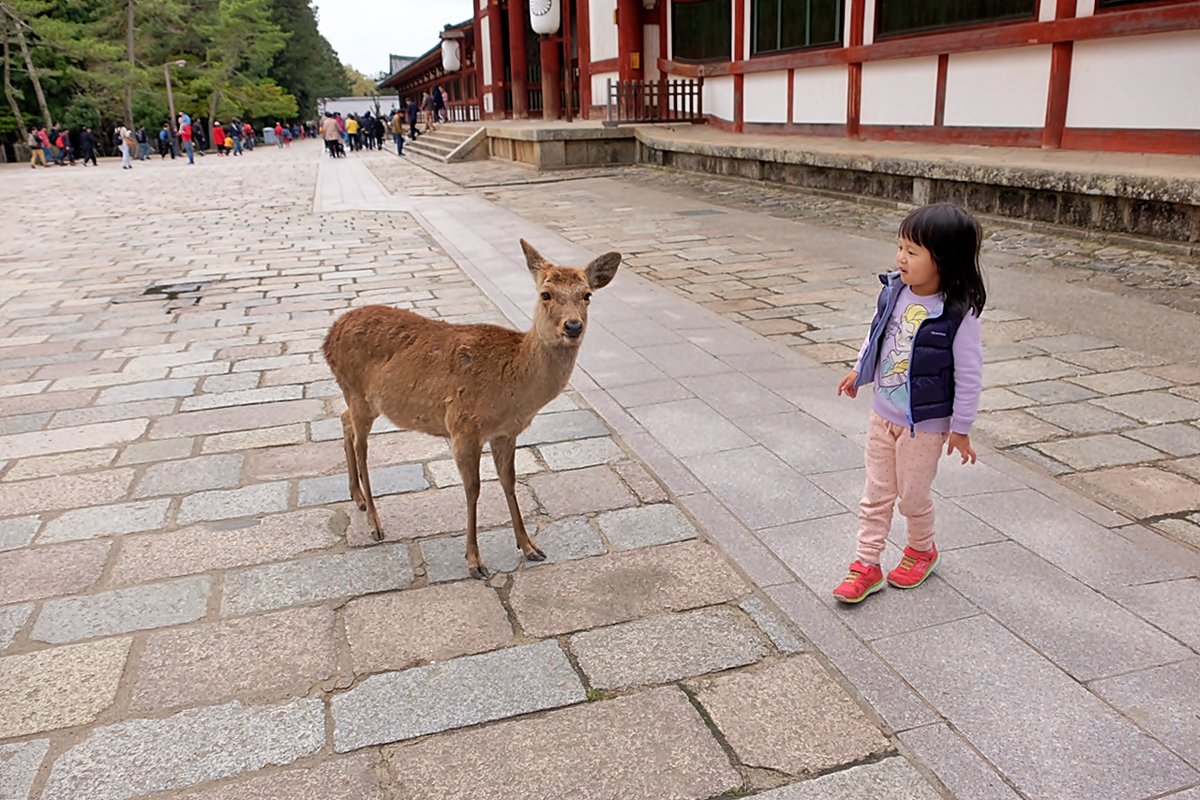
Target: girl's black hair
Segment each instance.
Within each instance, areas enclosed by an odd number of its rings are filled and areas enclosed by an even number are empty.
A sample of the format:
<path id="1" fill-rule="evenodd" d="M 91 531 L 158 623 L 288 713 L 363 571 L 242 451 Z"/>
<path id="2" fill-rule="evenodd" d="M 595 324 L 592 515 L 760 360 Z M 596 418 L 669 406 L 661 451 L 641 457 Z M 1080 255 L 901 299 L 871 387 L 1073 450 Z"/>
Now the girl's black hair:
<path id="1" fill-rule="evenodd" d="M 945 296 L 947 305 L 965 312 L 969 309 L 977 317 L 981 315 L 986 301 L 986 290 L 979 261 L 979 256 L 982 240 L 982 229 L 979 222 L 963 208 L 949 203 L 936 203 L 919 208 L 910 213 L 899 225 L 899 236 L 904 238 L 928 250 L 938 270 L 941 293 Z"/>

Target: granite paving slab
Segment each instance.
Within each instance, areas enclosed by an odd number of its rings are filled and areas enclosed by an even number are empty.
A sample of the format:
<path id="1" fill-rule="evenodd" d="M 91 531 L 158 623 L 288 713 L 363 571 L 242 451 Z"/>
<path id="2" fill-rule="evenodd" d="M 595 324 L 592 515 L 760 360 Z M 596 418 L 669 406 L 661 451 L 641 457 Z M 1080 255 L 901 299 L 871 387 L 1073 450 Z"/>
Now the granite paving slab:
<path id="1" fill-rule="evenodd" d="M 41 800 L 127 800 L 157 791 L 176 789 L 254 771 L 270 765 L 285 765 L 316 752 L 325 744 L 324 704 L 318 699 L 298 699 L 278 706 L 248 706 L 236 701 L 225 705 L 190 709 L 163 719 L 132 719 L 96 728 L 56 760 Z"/>
<path id="2" fill-rule="evenodd" d="M 749 437 L 707 404 L 697 398 L 636 407 L 628 409 L 629 413 L 672 454 L 680 458 L 750 446 L 755 443 Z"/>
<path id="3" fill-rule="evenodd" d="M 31 542 L 42 523 L 42 515 L 29 515 L 20 517 L 14 517 L 0 520 L 0 551 L 11 550 L 24 547 Z"/>
<path id="4" fill-rule="evenodd" d="M 975 800 L 1020 800 L 1019 796 L 989 764 L 946 724 L 942 723 L 909 730 L 899 735 L 900 740 L 937 778 L 957 798 L 971 798 Z"/>
<path id="5" fill-rule="evenodd" d="M 174 625 L 195 621 L 205 616 L 213 585 L 212 577 L 194 576 L 158 583 L 133 586 L 90 595 L 45 601 L 34 625 L 31 638 L 49 643 L 65 643 L 82 639 Z"/>
<path id="6" fill-rule="evenodd" d="M 0 651 L 6 649 L 11 643 L 30 617 L 34 608 L 32 603 L 13 605 L 0 607 Z"/>
<path id="7" fill-rule="evenodd" d="M 746 416 L 737 420 L 738 426 L 794 469 L 808 476 L 814 474 L 858 467 L 863 463 L 863 451 L 860 445 L 799 411 L 792 410 L 787 413 Z"/>
<path id="8" fill-rule="evenodd" d="M 748 614 L 761 631 L 765 633 L 779 651 L 785 654 L 797 654 L 804 651 L 804 645 L 800 639 L 783 620 L 778 613 L 759 597 L 755 596 L 749 596 L 739 601 L 738 606 Z"/>
<path id="9" fill-rule="evenodd" d="M 749 588 L 711 545 L 693 541 L 617 553 L 517 573 L 510 593 L 510 604 L 523 631 L 530 636 L 549 636 L 631 620 L 662 611 L 677 611 L 725 602 L 749 593 Z"/>
<path id="10" fill-rule="evenodd" d="M 137 536 L 124 536 L 110 579 L 117 585 L 130 584 L 206 571 L 293 558 L 306 552 L 330 548 L 341 540 L 334 530 L 337 518 L 335 511 L 324 509 L 308 509 L 258 518 L 198 524 L 173 531 Z"/>
<path id="11" fill-rule="evenodd" d="M 258 616 L 203 624 L 193 627 L 152 633 L 146 641 L 138 665 L 129 708 L 138 714 L 170 708 L 211 704 L 237 697 L 306 692 L 312 685 L 334 674 L 336 660 L 335 649 L 334 612 L 324 607 L 292 609 Z"/>
<path id="12" fill-rule="evenodd" d="M 1105 592 L 1126 609 L 1148 621 L 1195 651 L 1200 652 L 1200 614 L 1196 614 L 1200 606 L 1200 579 L 1188 578 L 1175 581 L 1167 581 L 1139 586 L 1115 587 Z"/>
<path id="13" fill-rule="evenodd" d="M 399 741 L 446 730 L 581 702 L 585 699 L 583 686 L 557 643 L 551 640 L 464 657 L 404 671 L 377 674 L 331 699 L 334 751 L 346 752 L 371 745 Z"/>
<path id="14" fill-rule="evenodd" d="M 160 499 L 85 508 L 67 511 L 48 523 L 38 537 L 38 544 L 61 542 L 155 530 L 164 527 L 170 499 Z"/>
<path id="15" fill-rule="evenodd" d="M 839 800 L 852 797 L 856 800 L 933 800 L 941 796 L 917 770 L 901 757 L 890 757 L 876 763 L 855 766 L 846 770 L 792 784 L 756 795 L 760 800 Z"/>
<path id="16" fill-rule="evenodd" d="M 25 800 L 29 797 L 32 787 L 50 744 L 49 739 L 43 739 L 4 745 L 0 745 L 0 798 L 13 798 L 13 800 Z"/>
<path id="17" fill-rule="evenodd" d="M 354 599 L 346 605 L 342 614 L 354 672 L 358 674 L 405 669 L 422 662 L 439 661 L 502 647 L 514 642 L 514 634 L 506 613 L 495 590 L 477 580 L 450 585 L 429 587 Z"/>
<path id="18" fill-rule="evenodd" d="M 109 541 L 90 541 L 58 545 L 42 548 L 29 548 L 4 552 L 0 552 L 0 605 L 15 603 L 83 591 L 94 585 L 100 577 L 111 546 Z"/>
<path id="19" fill-rule="evenodd" d="M 0 705 L 0 740 L 89 723 L 114 702 L 132 641 L 124 638 L 67 646 L 0 658 L 0 685 L 20 688 L 19 692 L 6 692 L 6 701 Z"/>
<path id="20" fill-rule="evenodd" d="M 625 550 L 682 541 L 698 537 L 697 531 L 675 506 L 663 503 L 603 513 L 598 516 L 597 524 L 613 550 Z"/>
<path id="21" fill-rule="evenodd" d="M 286 769 L 272 774 L 224 783 L 210 788 L 184 792 L 175 796 L 176 800 L 285 800 L 389 800 L 389 795 L 383 787 L 376 766 L 381 759 L 374 753 L 364 753 L 322 761 L 310 767 Z"/>
<path id="22" fill-rule="evenodd" d="M 420 491 L 430 487 L 420 464 L 408 464 L 388 467 L 376 467 L 371 469 L 370 474 L 372 494 L 376 497 L 400 493 Z M 350 501 L 348 475 L 333 475 L 331 476 L 309 478 L 299 481 L 297 504 L 301 506 L 323 505 Z"/>
<path id="23" fill-rule="evenodd" d="M 844 692 L 814 657 L 799 656 L 758 668 L 696 681 L 691 684 L 697 699 L 743 764 L 792 775 L 810 775 L 879 755 L 890 749 L 890 744 L 851 697 Z M 745 714 L 747 708 L 755 708 L 755 714 Z"/>
<path id="24" fill-rule="evenodd" d="M 689 677 L 733 668 L 756 662 L 769 653 L 758 632 L 737 612 L 725 605 L 654 618 L 639 620 L 575 634 L 568 639 L 568 645 L 591 687 L 605 689 L 618 689 L 632 686 L 662 684 Z"/>
<path id="25" fill-rule="evenodd" d="M 415 580 L 405 545 L 382 544 L 375 547 L 233 570 L 225 574 L 221 603 L 222 616 L 237 616 L 286 607 L 370 593 L 404 588 Z"/>
<path id="26" fill-rule="evenodd" d="M 466 504 L 463 489 L 458 486 L 382 497 L 375 501 L 386 541 L 406 540 L 431 534 L 466 531 Z M 511 523 L 511 518 L 499 481 L 482 483 L 477 509 L 477 525 L 482 529 Z M 358 546 L 374 543 L 366 525 L 365 514 L 347 506 L 346 511 L 351 517 L 351 526 L 347 534 L 350 544 Z M 528 528 L 534 528 L 531 517 L 539 507 L 526 484 L 518 484 L 516 488 L 517 500 Z"/>
<path id="27" fill-rule="evenodd" d="M 1047 800 L 1085 796 L 1099 800 L 1148 798 L 1195 784 L 1200 774 L 1128 721 L 994 621 L 980 616 L 874 642 L 875 649 L 1003 774 L 1022 793 Z M 981 687 L 979 671 L 962 669 L 963 664 L 989 665 Z"/>
<path id="28" fill-rule="evenodd" d="M 844 511 L 841 505 L 765 448 L 758 446 L 703 456 L 696 456 L 683 460 L 690 470 L 737 515 L 750 529 L 755 530 L 797 521 L 829 516 Z"/>
<path id="29" fill-rule="evenodd" d="M 508 798 L 575 798 L 579 800 L 604 800 L 621 797 L 654 798 L 658 800 L 699 800 L 719 796 L 742 785 L 742 779 L 682 692 L 671 686 L 612 700 L 589 703 L 537 716 L 429 738 L 417 743 L 384 748 L 385 759 L 400 791 L 413 800 L 472 800 L 479 797 L 480 786 L 503 787 L 496 796 Z"/>
<path id="30" fill-rule="evenodd" d="M 1180 662 L 1092 682 L 1089 686 L 1092 690 L 1190 763 L 1192 767 L 1200 769 L 1200 701 L 1195 688 L 1200 685 L 1200 657 L 1194 656 Z"/>

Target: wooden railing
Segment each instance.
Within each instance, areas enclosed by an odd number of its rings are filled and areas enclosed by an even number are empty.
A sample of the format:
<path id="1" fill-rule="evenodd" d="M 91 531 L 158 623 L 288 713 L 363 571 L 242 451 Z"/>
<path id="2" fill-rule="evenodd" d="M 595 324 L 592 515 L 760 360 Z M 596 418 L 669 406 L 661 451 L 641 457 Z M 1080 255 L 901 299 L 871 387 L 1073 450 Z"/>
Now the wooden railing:
<path id="1" fill-rule="evenodd" d="M 450 122 L 475 122 L 480 120 L 481 116 L 480 107 L 479 103 L 471 101 L 454 101 L 447 103 L 446 112 L 448 114 Z"/>
<path id="2" fill-rule="evenodd" d="M 606 118 L 603 124 L 610 127 L 630 123 L 671 122 L 703 122 L 702 92 L 703 80 L 660 80 L 622 81 L 609 79 Z"/>

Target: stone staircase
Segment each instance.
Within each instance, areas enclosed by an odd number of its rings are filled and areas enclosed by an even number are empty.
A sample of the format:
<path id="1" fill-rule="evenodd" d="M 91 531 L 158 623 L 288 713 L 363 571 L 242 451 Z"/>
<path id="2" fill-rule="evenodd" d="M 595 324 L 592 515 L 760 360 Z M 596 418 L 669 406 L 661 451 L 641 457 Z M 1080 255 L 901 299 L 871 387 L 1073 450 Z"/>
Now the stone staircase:
<path id="1" fill-rule="evenodd" d="M 482 131 L 482 126 L 470 124 L 444 124 L 437 127 L 436 131 L 419 135 L 415 141 L 406 141 L 405 149 L 444 162 L 470 159 L 474 152 L 481 151 L 484 158 L 487 153 L 486 148 L 478 147 L 485 135 L 480 136 L 474 147 L 466 147 L 476 135 Z"/>

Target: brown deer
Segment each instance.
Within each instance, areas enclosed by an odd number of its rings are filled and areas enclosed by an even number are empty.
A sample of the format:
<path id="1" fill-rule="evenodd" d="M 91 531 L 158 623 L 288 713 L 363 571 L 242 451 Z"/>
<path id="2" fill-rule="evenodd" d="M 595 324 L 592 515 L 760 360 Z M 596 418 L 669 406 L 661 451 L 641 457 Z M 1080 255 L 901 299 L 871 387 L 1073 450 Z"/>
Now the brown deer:
<path id="1" fill-rule="evenodd" d="M 591 292 L 609 284 L 620 265 L 620 253 L 605 253 L 580 270 L 548 263 L 526 240 L 520 242 L 539 295 L 531 330 L 524 333 L 488 324 L 452 324 L 427 318 L 406 310 L 377 305 L 353 309 L 332 324 L 323 346 L 323 354 L 345 397 L 347 410 L 341 415 L 351 498 L 366 513 L 375 539 L 382 540 L 383 532 L 372 496 L 367 461 L 367 437 L 376 418 L 382 414 L 402 428 L 449 438 L 463 483 L 467 502 L 467 561 L 471 576 L 485 579 L 489 573 L 481 561 L 476 538 L 476 506 L 480 489 L 479 466 L 483 444 L 488 442 L 509 509 L 518 546 L 528 560 L 541 561 L 546 557 L 525 531 L 515 492 L 515 451 L 518 435 L 528 426 L 537 412 L 563 390 L 573 369 L 585 329 Z"/>

